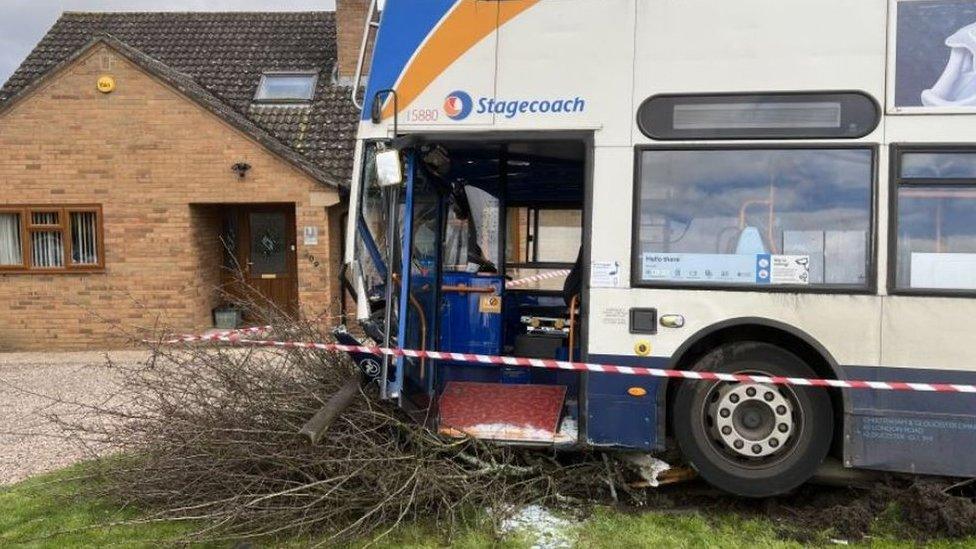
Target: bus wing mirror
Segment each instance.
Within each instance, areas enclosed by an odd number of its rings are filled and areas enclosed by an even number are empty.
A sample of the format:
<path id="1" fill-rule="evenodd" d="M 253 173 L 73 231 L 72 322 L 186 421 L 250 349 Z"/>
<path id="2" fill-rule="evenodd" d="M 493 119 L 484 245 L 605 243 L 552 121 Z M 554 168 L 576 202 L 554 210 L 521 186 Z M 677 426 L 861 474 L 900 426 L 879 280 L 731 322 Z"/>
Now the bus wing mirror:
<path id="1" fill-rule="evenodd" d="M 398 150 L 394 149 L 388 149 L 377 153 L 375 159 L 375 163 L 378 181 L 381 186 L 388 186 L 399 185 L 403 183 L 403 173 L 401 156 Z"/>
<path id="2" fill-rule="evenodd" d="M 372 103 L 370 116 L 371 120 L 374 124 L 379 124 L 382 120 L 382 109 L 383 111 L 382 103 L 379 99 L 379 94 L 377 94 Z"/>

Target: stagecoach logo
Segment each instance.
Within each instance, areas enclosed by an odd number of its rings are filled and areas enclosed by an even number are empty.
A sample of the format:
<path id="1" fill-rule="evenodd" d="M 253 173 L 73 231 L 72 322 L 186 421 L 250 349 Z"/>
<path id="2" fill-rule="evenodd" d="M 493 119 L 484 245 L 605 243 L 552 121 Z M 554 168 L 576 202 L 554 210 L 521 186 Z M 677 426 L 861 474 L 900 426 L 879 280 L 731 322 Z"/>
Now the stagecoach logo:
<path id="1" fill-rule="evenodd" d="M 465 119 L 471 114 L 491 114 L 500 115 L 510 119 L 526 114 L 567 114 L 584 112 L 586 107 L 586 100 L 580 97 L 561 97 L 542 99 L 512 99 L 508 100 L 489 97 L 481 97 L 475 102 L 469 93 L 458 90 L 449 94 L 444 101 L 443 110 L 450 119 L 457 121 Z"/>
<path id="2" fill-rule="evenodd" d="M 454 91 L 446 97 L 444 104 L 444 110 L 447 116 L 453 120 L 462 120 L 468 117 L 472 110 L 473 106 L 473 102 L 469 94 L 463 91 Z"/>

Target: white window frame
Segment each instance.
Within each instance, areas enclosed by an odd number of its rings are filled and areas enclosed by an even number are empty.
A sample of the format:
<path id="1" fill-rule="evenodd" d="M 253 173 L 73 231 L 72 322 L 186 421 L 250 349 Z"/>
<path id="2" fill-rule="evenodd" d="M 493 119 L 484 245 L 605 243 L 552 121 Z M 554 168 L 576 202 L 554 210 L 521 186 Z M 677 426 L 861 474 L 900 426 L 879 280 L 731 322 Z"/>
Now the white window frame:
<path id="1" fill-rule="evenodd" d="M 306 71 L 296 70 L 294 71 L 269 71 L 262 73 L 260 80 L 253 99 L 255 103 L 267 104 L 288 103 L 311 103 L 314 99 L 319 75 L 318 71 Z M 264 88 L 267 78 L 272 77 L 287 77 L 289 76 L 302 76 L 311 78 L 311 95 L 307 98 L 283 98 L 261 97 L 261 93 Z"/>

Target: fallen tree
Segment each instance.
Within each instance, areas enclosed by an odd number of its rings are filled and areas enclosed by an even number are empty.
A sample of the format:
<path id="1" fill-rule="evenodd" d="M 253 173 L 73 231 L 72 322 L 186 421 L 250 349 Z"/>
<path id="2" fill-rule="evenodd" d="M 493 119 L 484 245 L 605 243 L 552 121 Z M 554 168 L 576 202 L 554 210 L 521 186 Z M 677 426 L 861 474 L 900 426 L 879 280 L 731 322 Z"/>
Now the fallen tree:
<path id="1" fill-rule="evenodd" d="M 360 375 L 348 358 L 335 353 L 304 349 L 233 348 L 210 343 L 172 345 L 149 343 L 150 359 L 136 367 L 109 363 L 119 380 L 119 394 L 89 421 L 61 421 L 67 429 L 127 457 L 105 461 L 101 473 L 109 496 L 122 504 L 151 510 L 153 519 L 201 521 L 193 539 L 237 539 L 279 535 L 314 535 L 324 543 L 381 537 L 403 521 L 433 521 L 448 534 L 470 510 L 507 509 L 528 503 L 549 503 L 606 493 L 606 471 L 603 462 L 577 457 L 567 462 L 546 451 L 521 451 L 473 440 L 444 439 L 375 398 L 373 385 L 362 385 Z M 326 340 L 309 324 L 276 321 L 275 337 Z"/>

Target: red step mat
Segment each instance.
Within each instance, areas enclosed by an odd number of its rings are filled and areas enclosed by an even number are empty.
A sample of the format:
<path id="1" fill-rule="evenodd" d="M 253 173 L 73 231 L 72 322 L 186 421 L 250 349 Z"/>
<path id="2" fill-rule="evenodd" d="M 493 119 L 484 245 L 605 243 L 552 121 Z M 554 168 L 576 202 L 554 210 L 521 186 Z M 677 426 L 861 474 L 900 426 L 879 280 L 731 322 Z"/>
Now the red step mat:
<path id="1" fill-rule="evenodd" d="M 452 381 L 447 384 L 439 400 L 440 420 L 440 433 L 454 436 L 469 436 L 485 439 L 530 442 L 554 442 L 566 392 L 566 386 L 486 383 Z"/>

